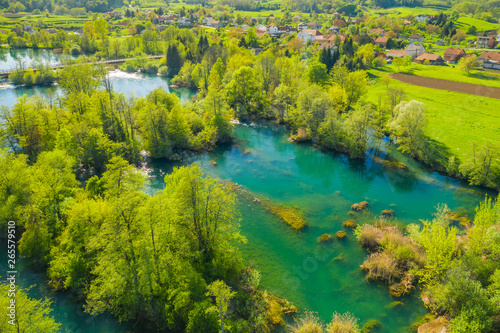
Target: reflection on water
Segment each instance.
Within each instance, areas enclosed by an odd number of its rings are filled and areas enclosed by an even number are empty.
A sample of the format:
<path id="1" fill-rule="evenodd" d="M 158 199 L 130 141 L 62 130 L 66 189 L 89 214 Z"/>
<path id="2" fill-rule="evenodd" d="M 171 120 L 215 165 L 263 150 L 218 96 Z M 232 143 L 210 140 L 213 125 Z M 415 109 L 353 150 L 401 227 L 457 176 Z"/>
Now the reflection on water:
<path id="1" fill-rule="evenodd" d="M 71 57 L 71 56 L 60 54 L 55 53 L 51 50 L 39 49 L 36 50 L 32 49 L 0 49 L 0 71 L 10 70 L 14 69 L 17 63 L 21 62 L 24 67 L 31 67 L 35 66 L 36 62 L 40 61 L 44 63 L 48 63 L 49 65 L 54 66 L 60 64 L 61 59 Z"/>
<path id="2" fill-rule="evenodd" d="M 110 77 L 113 90 L 124 94 L 129 97 L 143 97 L 153 90 L 161 87 L 176 94 L 180 98 L 182 103 L 188 103 L 196 92 L 186 88 L 169 88 L 169 79 L 154 75 L 138 73 L 128 73 L 118 70 L 114 70 L 109 72 Z M 15 105 L 16 99 L 23 95 L 31 96 L 37 94 L 45 96 L 50 95 L 62 97 L 64 92 L 57 84 L 49 87 L 32 87 L 34 88 L 17 87 L 11 84 L 2 84 L 0 87 L 0 104 L 6 105 L 7 107 L 11 108 Z"/>

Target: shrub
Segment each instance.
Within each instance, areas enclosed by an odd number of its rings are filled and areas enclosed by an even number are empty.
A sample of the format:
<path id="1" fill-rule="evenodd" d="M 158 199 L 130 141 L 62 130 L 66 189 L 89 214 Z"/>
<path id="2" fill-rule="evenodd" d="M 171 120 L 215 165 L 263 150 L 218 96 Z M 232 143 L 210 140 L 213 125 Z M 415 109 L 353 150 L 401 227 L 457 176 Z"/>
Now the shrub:
<path id="1" fill-rule="evenodd" d="M 336 233 L 336 237 L 340 239 L 345 238 L 347 235 L 345 231 L 339 231 Z"/>
<path id="2" fill-rule="evenodd" d="M 363 270 L 367 271 L 366 280 L 380 280 L 387 281 L 391 284 L 397 278 L 401 277 L 401 272 L 397 265 L 397 260 L 394 256 L 384 252 L 380 253 L 374 253 L 367 257 L 361 266 Z"/>
<path id="3" fill-rule="evenodd" d="M 327 326 L 326 333 L 355 333 L 359 332 L 359 327 L 357 323 L 358 319 L 348 312 L 343 314 L 341 314 L 334 312 L 332 320 Z"/>
<path id="4" fill-rule="evenodd" d="M 330 234 L 329 234 L 326 233 L 321 236 L 320 236 L 318 240 L 321 242 L 328 242 L 332 240 L 332 238 Z"/>
<path id="5" fill-rule="evenodd" d="M 295 320 L 294 324 L 289 326 L 290 332 L 295 333 L 323 333 L 323 329 L 324 325 L 314 312 L 306 312 L 304 316 Z"/>
<path id="6" fill-rule="evenodd" d="M 35 83 L 35 74 L 33 70 L 31 68 L 24 73 L 23 79 L 25 87 L 30 87 L 34 85 Z"/>
<path id="7" fill-rule="evenodd" d="M 159 67 L 158 71 L 158 75 L 164 77 L 168 76 L 169 70 L 167 66 L 163 66 Z"/>
<path id="8" fill-rule="evenodd" d="M 344 226 L 342 227 L 349 228 L 355 228 L 357 227 L 357 223 L 355 221 L 351 219 L 351 220 L 344 221 L 342 225 Z"/>
<path id="9" fill-rule="evenodd" d="M 356 229 L 356 233 L 358 240 L 363 247 L 371 251 L 376 251 L 381 243 L 384 236 L 382 230 L 372 225 L 366 224 L 360 226 Z"/>
<path id="10" fill-rule="evenodd" d="M 351 207 L 352 210 L 359 211 L 364 210 L 368 208 L 369 204 L 367 201 L 361 201 L 363 202 L 353 204 Z"/>

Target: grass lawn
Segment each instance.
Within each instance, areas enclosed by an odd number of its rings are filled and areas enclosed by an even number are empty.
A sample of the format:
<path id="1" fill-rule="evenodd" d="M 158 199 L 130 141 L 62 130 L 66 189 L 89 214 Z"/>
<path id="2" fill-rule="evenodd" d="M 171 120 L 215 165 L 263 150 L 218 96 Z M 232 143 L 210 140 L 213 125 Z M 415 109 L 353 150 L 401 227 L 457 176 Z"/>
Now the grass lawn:
<path id="1" fill-rule="evenodd" d="M 400 68 L 399 72 L 404 73 L 412 74 L 420 76 L 446 80 L 495 87 L 500 88 L 500 74 L 476 70 L 472 71 L 468 74 L 464 72 L 459 71 L 457 65 L 454 67 L 446 65 L 442 66 L 433 66 L 431 65 L 427 66 L 413 63 L 408 69 Z M 396 67 L 392 65 L 388 65 L 383 68 L 384 73 L 394 73 L 398 72 Z M 369 73 L 376 74 L 377 70 L 369 70 Z"/>
<path id="2" fill-rule="evenodd" d="M 449 149 L 450 153 L 455 154 L 459 159 L 464 160 L 470 156 L 472 151 L 472 140 L 479 146 L 488 142 L 500 142 L 500 100 L 472 95 L 427 88 L 406 84 L 393 80 L 388 87 L 402 87 L 407 95 L 406 100 L 417 100 L 426 104 L 428 124 L 426 130 L 429 137 L 445 144 Z M 379 96 L 382 96 L 382 100 L 386 100 L 386 86 L 378 81 L 381 77 L 393 71 L 383 70 L 370 70 L 371 85 L 368 90 L 367 97 L 368 101 L 378 104 Z"/>
<path id="3" fill-rule="evenodd" d="M 478 31 L 496 30 L 500 28 L 499 24 L 492 23 L 485 21 L 473 18 L 466 16 L 462 16 L 456 21 L 456 25 L 457 27 L 463 29 L 461 30 L 467 31 L 468 27 L 472 26 L 476 27 Z"/>

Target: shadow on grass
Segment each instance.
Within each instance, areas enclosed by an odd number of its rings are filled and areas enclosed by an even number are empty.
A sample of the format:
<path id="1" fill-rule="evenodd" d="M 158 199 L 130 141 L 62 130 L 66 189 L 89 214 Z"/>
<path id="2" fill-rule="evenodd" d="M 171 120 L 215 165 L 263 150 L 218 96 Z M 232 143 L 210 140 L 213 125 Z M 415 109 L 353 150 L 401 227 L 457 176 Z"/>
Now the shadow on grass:
<path id="1" fill-rule="evenodd" d="M 467 74 L 468 77 L 480 79 L 485 80 L 499 80 L 500 78 L 499 76 L 490 75 L 483 73 L 471 73 Z"/>
<path id="2" fill-rule="evenodd" d="M 449 159 L 452 155 L 448 147 L 443 143 L 429 137 L 426 137 L 422 144 L 421 149 L 422 156 L 421 157 L 423 161 L 433 169 L 440 171 L 445 170 L 447 165 L 448 165 Z"/>

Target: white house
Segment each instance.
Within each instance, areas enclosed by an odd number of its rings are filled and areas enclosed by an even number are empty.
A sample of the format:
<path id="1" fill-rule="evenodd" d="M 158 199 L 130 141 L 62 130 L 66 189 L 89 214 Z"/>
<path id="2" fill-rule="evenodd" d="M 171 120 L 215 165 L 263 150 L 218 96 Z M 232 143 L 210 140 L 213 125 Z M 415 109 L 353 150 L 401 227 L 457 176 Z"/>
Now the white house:
<path id="1" fill-rule="evenodd" d="M 421 15 L 417 15 L 415 18 L 415 20 L 418 20 L 416 21 L 420 23 L 424 23 L 426 22 L 428 18 L 427 15 L 419 14 Z"/>
<path id="2" fill-rule="evenodd" d="M 267 27 L 266 26 L 262 24 L 259 24 L 255 26 L 255 30 L 258 31 L 265 32 L 267 31 Z"/>
<path id="3" fill-rule="evenodd" d="M 297 27 L 299 31 L 303 30 L 308 28 L 307 24 L 302 22 L 298 24 Z"/>
<path id="4" fill-rule="evenodd" d="M 278 34 L 279 30 L 278 27 L 273 24 L 272 24 L 267 27 L 267 33 L 270 34 Z"/>
<path id="5" fill-rule="evenodd" d="M 409 44 L 405 50 L 407 55 L 409 55 L 413 58 L 415 58 L 419 56 L 421 54 L 425 52 L 425 48 L 422 45 L 418 44 Z"/>
<path id="6" fill-rule="evenodd" d="M 189 18 L 183 17 L 178 19 L 178 25 L 182 26 L 186 26 L 191 25 L 191 22 Z"/>
<path id="7" fill-rule="evenodd" d="M 206 16 L 208 17 L 204 17 L 202 20 L 202 24 L 206 25 L 210 25 L 214 19 L 210 16 Z"/>
<path id="8" fill-rule="evenodd" d="M 304 42 L 311 41 L 311 42 L 315 40 L 317 36 L 322 36 L 323 34 L 316 30 L 304 29 L 298 33 L 298 38 L 304 41 Z"/>
<path id="9" fill-rule="evenodd" d="M 498 52 L 494 52 L 484 51 L 478 58 L 484 68 L 500 69 L 500 53 Z"/>

